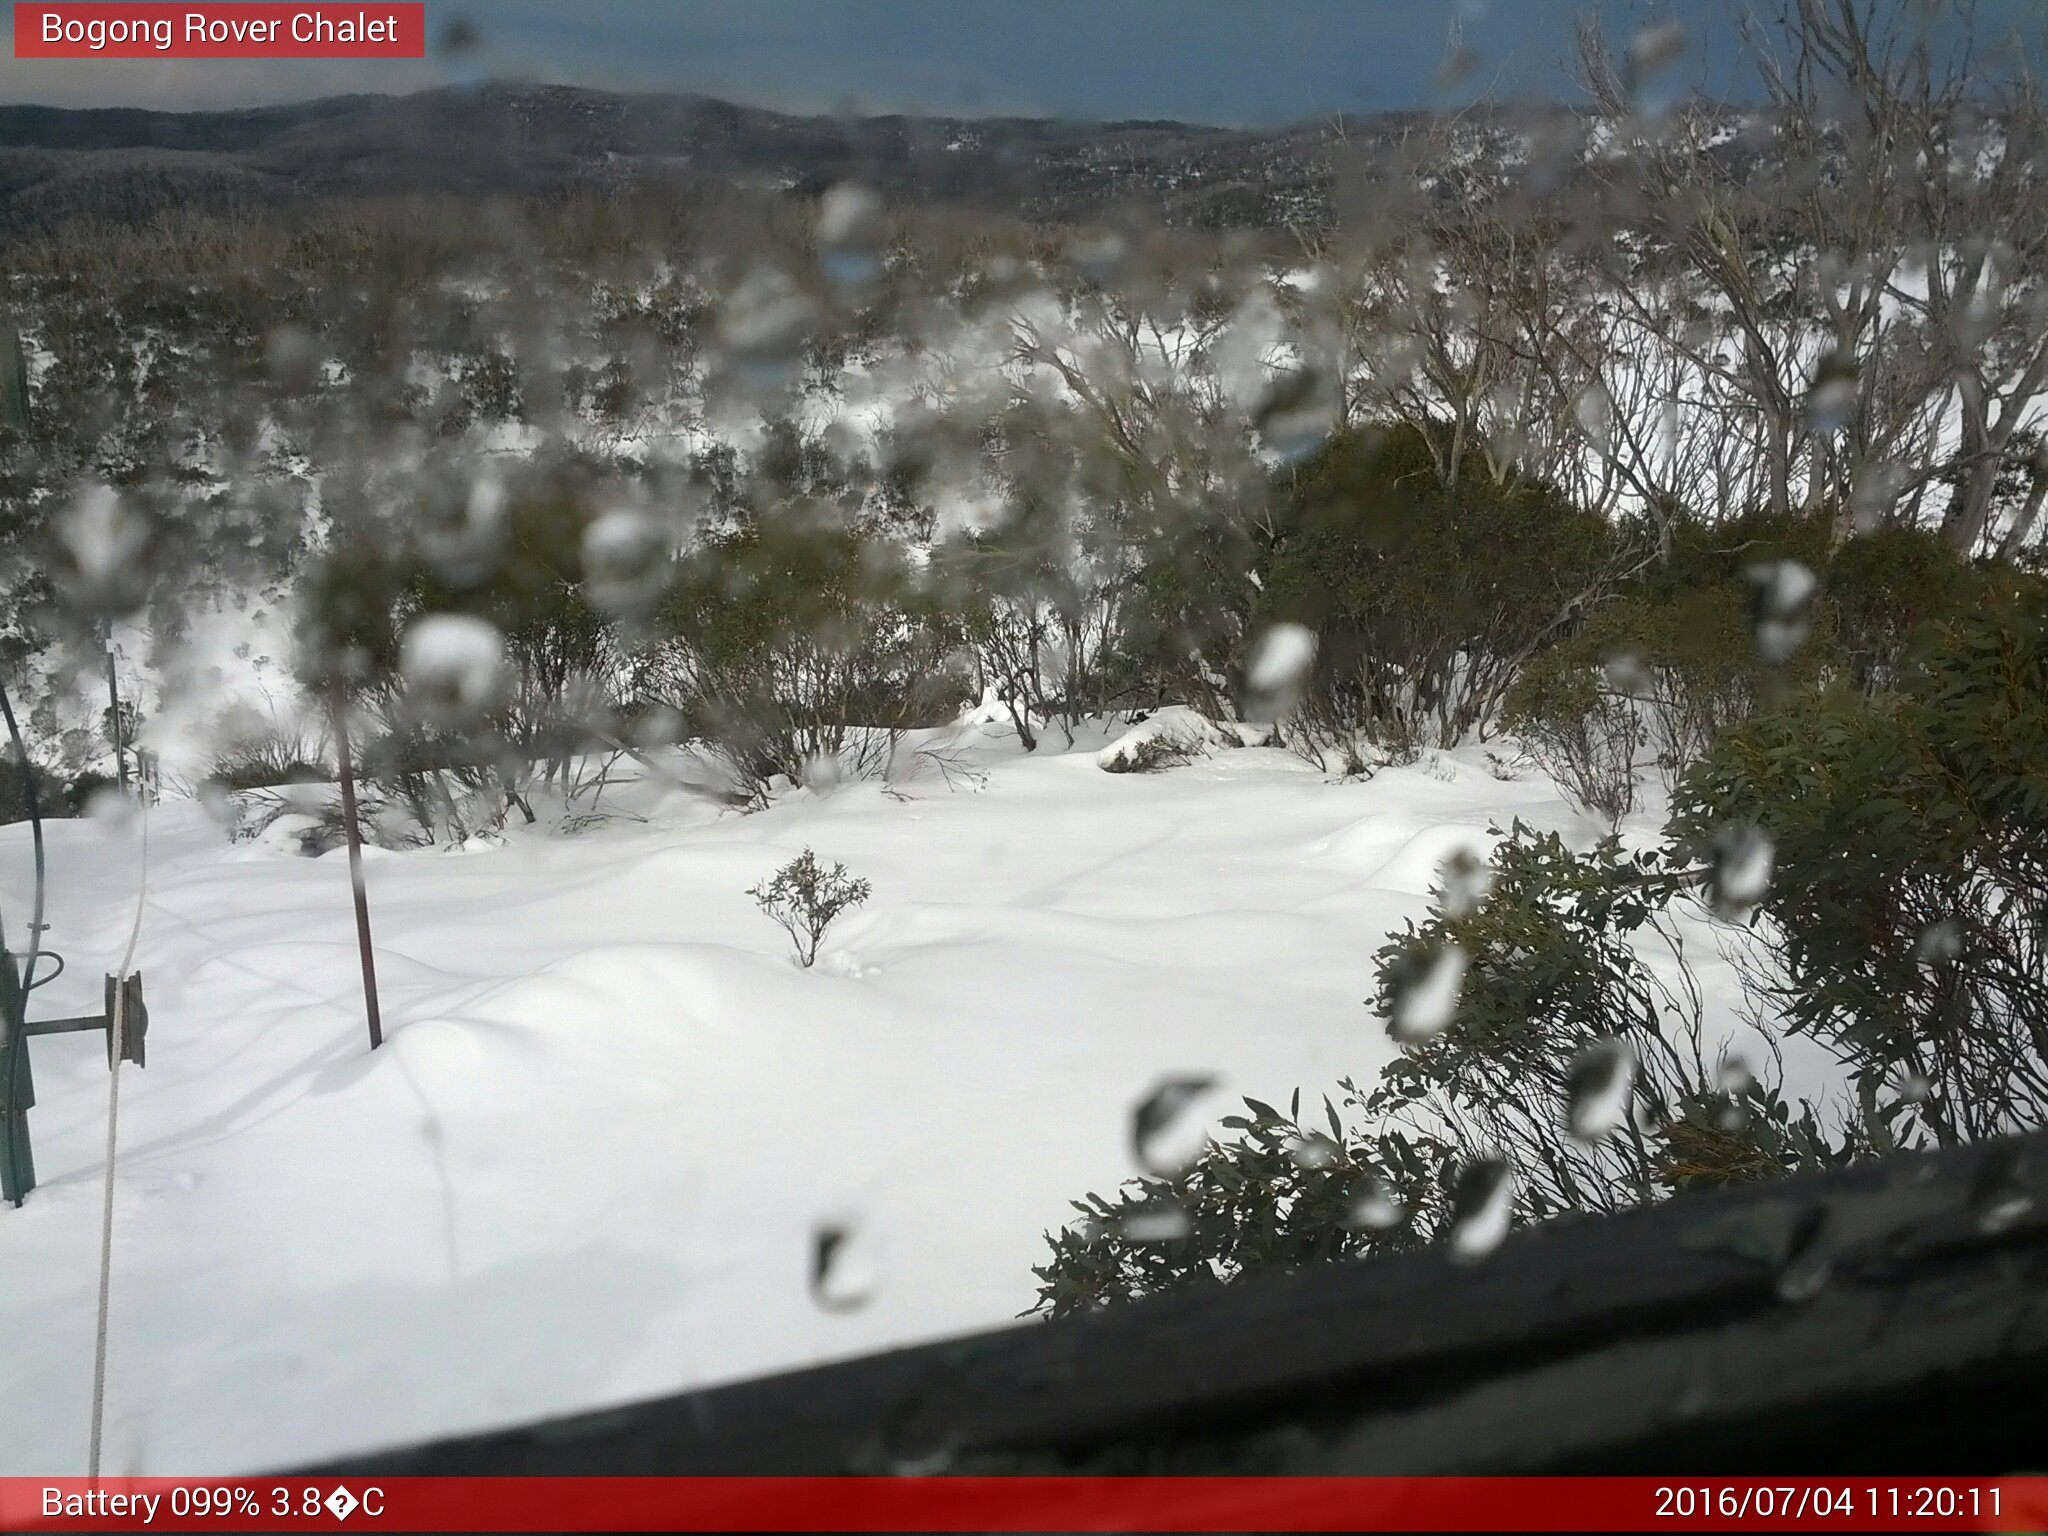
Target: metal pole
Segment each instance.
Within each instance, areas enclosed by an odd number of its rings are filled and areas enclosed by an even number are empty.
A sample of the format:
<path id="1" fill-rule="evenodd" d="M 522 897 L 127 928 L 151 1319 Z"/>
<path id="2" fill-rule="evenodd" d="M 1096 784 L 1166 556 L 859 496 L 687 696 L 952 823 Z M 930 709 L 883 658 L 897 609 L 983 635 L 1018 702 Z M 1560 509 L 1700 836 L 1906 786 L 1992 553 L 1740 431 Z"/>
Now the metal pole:
<path id="1" fill-rule="evenodd" d="M 116 664 L 112 636 L 112 620 L 104 622 L 102 633 L 104 643 L 106 678 L 110 703 L 109 726 L 116 762 L 118 787 L 125 796 L 128 788 L 128 776 L 123 727 L 116 677 Z"/>
<path id="2" fill-rule="evenodd" d="M 383 1043 L 368 905 L 363 871 L 357 802 L 346 721 L 346 696 L 338 683 L 334 691 L 331 711 L 338 759 L 343 815 L 361 963 L 369 1037 L 372 1051 Z"/>

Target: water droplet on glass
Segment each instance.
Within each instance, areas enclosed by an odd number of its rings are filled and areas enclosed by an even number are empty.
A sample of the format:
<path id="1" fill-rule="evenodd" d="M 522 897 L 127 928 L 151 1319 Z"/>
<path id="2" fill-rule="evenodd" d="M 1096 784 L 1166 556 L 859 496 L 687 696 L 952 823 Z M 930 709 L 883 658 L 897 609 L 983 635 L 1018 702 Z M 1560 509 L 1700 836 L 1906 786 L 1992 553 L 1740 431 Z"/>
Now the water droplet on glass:
<path id="1" fill-rule="evenodd" d="M 1438 868 L 1442 912 L 1449 918 L 1467 917 L 1477 911 L 1491 892 L 1494 876 L 1491 865 L 1470 848 L 1457 848 L 1444 858 Z"/>
<path id="2" fill-rule="evenodd" d="M 1632 651 L 1623 650 L 1609 654 L 1602 663 L 1603 678 L 1608 688 L 1617 695 L 1629 698 L 1643 698 L 1649 694 L 1654 682 L 1653 674 L 1640 655 Z"/>
<path id="3" fill-rule="evenodd" d="M 858 184 L 843 183 L 828 190 L 820 200 L 816 229 L 820 268 L 836 286 L 856 293 L 872 285 L 883 273 L 883 205 L 876 193 Z"/>
<path id="4" fill-rule="evenodd" d="M 1247 673 L 1247 686 L 1255 695 L 1282 696 L 1295 693 L 1313 665 L 1318 646 L 1313 631 L 1300 624 L 1283 622 L 1272 625 L 1259 640 L 1252 663 Z"/>
<path id="5" fill-rule="evenodd" d="M 1476 1262 L 1491 1254 L 1505 1238 L 1511 1224 L 1515 1184 L 1512 1168 L 1503 1159 L 1487 1158 L 1470 1163 L 1460 1172 L 1452 1196 L 1452 1213 L 1449 1230 L 1449 1252 L 1459 1262 Z"/>
<path id="6" fill-rule="evenodd" d="M 1656 118 L 1666 116 L 1677 104 L 1680 94 L 1669 74 L 1672 65 L 1685 54 L 1689 42 L 1682 26 L 1672 23 L 1644 28 L 1630 40 L 1624 59 L 1627 90 L 1637 111 L 1645 117 Z"/>
<path id="7" fill-rule="evenodd" d="M 1961 924 L 1952 919 L 1945 919 L 1926 926 L 1916 938 L 1913 954 L 1916 963 L 1927 968 L 1935 968 L 1952 963 L 1961 958 L 1964 948 L 1964 932 Z"/>
<path id="8" fill-rule="evenodd" d="M 805 788 L 817 794 L 829 793 L 841 783 L 845 776 L 845 767 L 838 755 L 826 751 L 806 757 L 803 767 L 802 783 Z"/>
<path id="9" fill-rule="evenodd" d="M 458 56 L 466 54 L 482 46 L 483 38 L 481 31 L 468 16 L 457 14 L 449 19 L 442 28 L 437 39 L 439 48 L 446 54 Z"/>
<path id="10" fill-rule="evenodd" d="M 1077 1219 L 1071 1223 L 1068 1229 L 1076 1240 L 1084 1246 L 1093 1246 L 1111 1234 L 1112 1228 L 1100 1218 L 1088 1216 Z"/>
<path id="11" fill-rule="evenodd" d="M 1416 1044 L 1430 1039 L 1450 1024 L 1455 1016 L 1468 959 L 1464 951 L 1454 944 L 1441 944 L 1432 951 L 1415 956 L 1395 982 L 1388 1031 L 1399 1044 Z"/>
<path id="12" fill-rule="evenodd" d="M 1213 1093 L 1219 1080 L 1213 1075 L 1187 1075 L 1163 1079 L 1133 1110 L 1131 1126 L 1132 1151 L 1137 1164 L 1157 1176 L 1171 1178 L 1186 1170 L 1205 1153 L 1210 1143 L 1208 1117 L 1196 1107 Z"/>
<path id="13" fill-rule="evenodd" d="M 1795 655 L 1807 640 L 1811 624 L 1811 603 L 1817 588 L 1817 578 L 1806 565 L 1790 559 L 1761 563 L 1750 568 L 1752 633 L 1759 656 L 1773 664 L 1782 664 Z"/>
<path id="14" fill-rule="evenodd" d="M 1852 522 L 1857 532 L 1868 532 L 1881 526 L 1887 521 L 1909 482 L 1905 468 L 1893 462 L 1873 461 L 1864 464 L 1857 470 L 1851 494 Z"/>
<path id="15" fill-rule="evenodd" d="M 1987 1234 L 1996 1234 L 2011 1228 L 2033 1210 L 2034 1196 L 2022 1180 L 2019 1153 L 2003 1149 L 1996 1149 L 1984 1155 L 1973 1180 L 1970 1205 L 1979 1229 Z"/>
<path id="16" fill-rule="evenodd" d="M 607 512 L 594 519 L 584 531 L 580 549 L 589 599 L 602 610 L 620 617 L 644 613 L 663 592 L 671 571 L 670 544 L 658 522 L 637 510 L 621 509 Z"/>
<path id="17" fill-rule="evenodd" d="M 1804 1302 L 1819 1292 L 1831 1276 L 1835 1247 L 1828 1213 L 1825 1207 L 1816 1207 L 1801 1213 L 1791 1233 L 1786 1252 L 1775 1277 L 1775 1290 L 1781 1299 L 1790 1302 Z"/>
<path id="18" fill-rule="evenodd" d="M 199 786 L 196 795 L 201 808 L 216 825 L 231 831 L 239 824 L 239 812 L 233 794 L 227 786 L 219 781 L 210 779 Z"/>
<path id="19" fill-rule="evenodd" d="M 409 703 L 427 719 L 453 726 L 478 720 L 501 703 L 506 679 L 502 637 L 492 624 L 472 615 L 438 614 L 421 617 L 408 627 L 401 642 L 400 665 Z"/>
<path id="20" fill-rule="evenodd" d="M 1674 1404 L 1674 1411 L 1681 1418 L 1697 1418 L 1711 1409 L 1717 1397 L 1714 1358 L 1711 1345 L 1699 1345 L 1689 1355 L 1679 1393 Z"/>
<path id="21" fill-rule="evenodd" d="M 1613 427 L 1613 400 L 1604 386 L 1596 384 L 1580 390 L 1573 401 L 1573 414 L 1576 425 L 1595 449 L 1604 453 L 1610 445 Z"/>
<path id="22" fill-rule="evenodd" d="M 1385 1231 L 1400 1225 L 1407 1213 L 1385 1181 L 1374 1175 L 1367 1175 L 1350 1202 L 1345 1215 L 1345 1224 L 1356 1230 Z"/>
<path id="23" fill-rule="evenodd" d="M 1192 1222 L 1187 1210 L 1176 1202 L 1162 1197 L 1155 1198 L 1125 1214 L 1119 1222 L 1119 1229 L 1125 1238 L 1135 1243 L 1173 1241 L 1187 1237 L 1192 1232 Z"/>
<path id="24" fill-rule="evenodd" d="M 312 334 L 297 325 L 283 324 L 271 329 L 265 340 L 264 359 L 266 370 L 274 383 L 287 393 L 303 393 L 312 389 L 320 380 L 325 360 L 321 345 Z"/>
<path id="25" fill-rule="evenodd" d="M 509 496 L 504 482 L 495 472 L 480 474 L 463 492 L 439 497 L 424 497 L 415 510 L 414 532 L 422 554 L 442 579 L 460 588 L 480 583 L 495 565 L 503 547 L 503 515 Z"/>
<path id="26" fill-rule="evenodd" d="M 114 786 L 104 786 L 93 791 L 86 802 L 85 812 L 98 831 L 110 836 L 124 836 L 133 829 L 140 813 L 135 797 Z"/>
<path id="27" fill-rule="evenodd" d="M 1311 1132 L 1290 1139 L 1287 1148 L 1288 1154 L 1297 1167 L 1306 1170 L 1320 1170 L 1335 1166 L 1341 1158 L 1341 1150 L 1333 1139 L 1321 1132 Z"/>
<path id="28" fill-rule="evenodd" d="M 896 1476 L 931 1476 L 945 1472 L 958 1455 L 972 1401 L 956 1370 L 941 1366 L 929 1370 L 889 1409 L 882 1428 L 882 1455 L 888 1471 Z"/>
<path id="29" fill-rule="evenodd" d="M 1628 1042 L 1615 1036 L 1590 1042 L 1579 1051 L 1569 1070 L 1567 1080 L 1567 1125 L 1572 1135 L 1582 1141 L 1595 1143 L 1625 1126 L 1636 1066 L 1634 1053 Z"/>
<path id="30" fill-rule="evenodd" d="M 1438 92 L 1448 91 L 1470 75 L 1481 62 L 1482 55 L 1473 47 L 1454 34 L 1447 46 L 1444 57 L 1431 81 L 1432 90 Z"/>
<path id="31" fill-rule="evenodd" d="M 1320 451 L 1340 424 L 1343 410 L 1342 394 L 1335 377 L 1318 367 L 1303 367 L 1283 372 L 1270 384 L 1255 413 L 1254 422 L 1264 445 L 1283 466 L 1302 465 Z"/>
<path id="32" fill-rule="evenodd" d="M 1809 391 L 1806 405 L 1809 429 L 1818 436 L 1829 436 L 1842 431 L 1854 420 L 1858 408 L 1860 385 L 1857 368 L 1853 359 L 1836 352 L 1825 359 L 1817 371 Z"/>
<path id="33" fill-rule="evenodd" d="M 829 1312 L 850 1312 L 869 1303 L 880 1281 L 869 1239 L 850 1223 L 827 1222 L 814 1230 L 811 1272 L 811 1293 L 818 1307 Z"/>
<path id="34" fill-rule="evenodd" d="M 1717 1087 L 1724 1100 L 1715 1113 L 1716 1123 L 1721 1130 L 1731 1132 L 1739 1130 L 1748 1122 L 1749 1110 L 1745 1101 L 1755 1086 L 1755 1078 L 1747 1063 L 1736 1056 L 1723 1061 L 1717 1074 Z"/>
<path id="35" fill-rule="evenodd" d="M 1639 76 L 1651 74 L 1668 66 L 1684 55 L 1688 45 L 1687 35 L 1683 27 L 1674 22 L 1644 28 L 1632 38 L 1628 46 L 1629 64 Z"/>
<path id="36" fill-rule="evenodd" d="M 1716 837 L 1706 877 L 1707 896 L 1714 913 L 1728 921 L 1744 921 L 1769 892 L 1773 863 L 1773 847 L 1769 837 L 1759 829 L 1747 824 L 1724 827 Z"/>
<path id="37" fill-rule="evenodd" d="M 141 557 L 148 540 L 148 525 L 128 507 L 111 487 L 93 484 L 80 493 L 58 526 L 58 538 L 72 556 L 71 596 L 90 616 L 109 618 L 129 613 L 140 605 L 146 590 L 147 566 Z"/>
<path id="38" fill-rule="evenodd" d="M 674 746 L 682 740 L 685 733 L 685 723 L 680 712 L 667 705 L 656 705 L 647 710 L 633 721 L 630 731 L 630 739 L 636 747 L 648 751 Z"/>
<path id="39" fill-rule="evenodd" d="M 766 391 L 786 388 L 798 379 L 806 350 L 817 321 L 817 308 L 784 272 L 765 267 L 754 270 L 731 294 L 719 316 L 718 333 L 735 374 L 750 388 Z"/>
<path id="40" fill-rule="evenodd" d="M 1121 235 L 1112 230 L 1077 236 L 1068 246 L 1068 257 L 1072 264 L 1087 280 L 1100 286 L 1108 286 L 1115 282 L 1127 254 L 1127 243 Z"/>

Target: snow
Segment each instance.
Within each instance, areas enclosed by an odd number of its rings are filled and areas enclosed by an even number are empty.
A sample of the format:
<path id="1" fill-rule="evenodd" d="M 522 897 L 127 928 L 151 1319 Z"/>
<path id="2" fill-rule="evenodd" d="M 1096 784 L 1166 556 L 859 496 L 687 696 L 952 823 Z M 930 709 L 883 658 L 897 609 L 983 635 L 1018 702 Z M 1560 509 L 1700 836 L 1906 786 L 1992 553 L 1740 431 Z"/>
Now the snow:
<path id="1" fill-rule="evenodd" d="M 888 782 L 789 792 L 746 816 L 647 776 L 605 793 L 617 818 L 576 835 L 521 825 L 458 856 L 431 849 L 382 854 L 367 865 L 387 1045 L 367 1051 L 345 858 L 292 856 L 295 839 L 234 843 L 189 801 L 152 811 L 149 889 L 138 958 L 151 1011 L 147 1071 L 124 1073 L 105 1455 L 108 1474 L 246 1472 L 596 1407 L 1007 1323 L 1031 1303 L 1044 1232 L 1070 1219 L 1068 1200 L 1135 1175 L 1133 1113 L 1168 1078 L 1217 1078 L 1199 1113 L 1374 1077 L 1394 1049 L 1370 1009 L 1373 950 L 1424 903 L 1442 857 L 1516 817 L 1586 836 L 1546 780 L 1490 777 L 1478 748 L 1344 782 L 1279 749 L 1246 745 L 1152 774 L 1105 774 L 1090 747 L 1023 754 L 1004 727 L 964 724 Z M 106 1080 L 103 1046 L 82 1034 L 36 1041 L 33 1131 L 42 1187 L 0 1218 L 9 1389 L 0 1402 L 0 1472 L 77 1473 L 85 1459 Z M 138 829 L 62 821 L 51 826 L 51 933 L 70 970 L 36 997 L 39 1015 L 88 1009 L 125 939 L 138 887 Z M 810 971 L 743 892 L 807 846 L 873 882 L 873 898 L 835 925 Z M 0 828 L 0 907 L 27 912 L 27 831 Z"/>

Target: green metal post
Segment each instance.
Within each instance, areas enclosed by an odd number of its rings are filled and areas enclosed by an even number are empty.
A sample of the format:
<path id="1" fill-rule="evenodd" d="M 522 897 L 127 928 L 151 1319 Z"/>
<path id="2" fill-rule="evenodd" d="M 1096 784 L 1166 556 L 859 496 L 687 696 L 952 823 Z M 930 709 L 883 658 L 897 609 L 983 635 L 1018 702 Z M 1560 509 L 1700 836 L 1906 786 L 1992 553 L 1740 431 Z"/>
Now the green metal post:
<path id="1" fill-rule="evenodd" d="M 0 1197 L 18 1207 L 37 1184 L 26 1115 L 35 1102 L 26 1031 L 26 1001 L 13 954 L 0 948 L 0 1080 L 11 1090 L 0 1096 Z"/>
<path id="2" fill-rule="evenodd" d="M 115 655 L 111 619 L 103 622 L 101 629 L 104 650 L 105 672 L 109 700 L 108 729 L 114 752 L 117 771 L 117 787 L 124 796 L 128 791 L 129 781 L 121 707 L 117 684 Z"/>
<path id="3" fill-rule="evenodd" d="M 25 354 L 17 330 L 11 325 L 0 325 L 0 423 L 26 435 L 30 430 L 29 400 Z"/>

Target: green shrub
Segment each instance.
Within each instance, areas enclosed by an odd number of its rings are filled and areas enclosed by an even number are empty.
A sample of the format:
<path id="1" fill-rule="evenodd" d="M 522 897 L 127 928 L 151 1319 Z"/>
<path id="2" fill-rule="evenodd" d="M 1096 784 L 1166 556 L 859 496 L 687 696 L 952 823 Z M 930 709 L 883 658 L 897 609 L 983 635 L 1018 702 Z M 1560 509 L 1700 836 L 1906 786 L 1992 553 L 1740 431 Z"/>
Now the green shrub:
<path id="1" fill-rule="evenodd" d="M 669 594 L 651 616 L 642 664 L 644 684 L 728 762 L 743 792 L 758 803 L 778 774 L 801 784 L 820 774 L 880 766 L 876 738 L 950 719 L 969 698 L 969 681 L 951 661 L 963 632 L 918 574 L 910 547 L 891 521 L 900 511 L 865 460 L 844 461 L 784 424 L 772 429 L 756 463 L 711 463 L 709 486 L 720 521 L 679 560 Z"/>
<path id="2" fill-rule="evenodd" d="M 829 765 L 839 765 L 861 726 L 890 730 L 931 723 L 957 709 L 965 692 L 958 677 L 944 666 L 945 632 L 910 600 L 900 550 L 852 527 L 794 516 L 764 518 L 709 537 L 682 562 L 676 590 L 658 623 L 671 642 L 663 662 L 667 694 L 694 733 L 710 741 L 757 800 L 777 774 L 803 784 Z"/>
<path id="3" fill-rule="evenodd" d="M 775 873 L 773 877 L 748 890 L 762 912 L 780 925 L 791 939 L 797 961 L 805 968 L 812 967 L 826 930 L 846 910 L 864 904 L 873 891 L 867 880 L 850 876 L 843 862 L 826 871 L 809 847 Z"/>
<path id="4" fill-rule="evenodd" d="M 11 824 L 28 820 L 27 796 L 20 761 L 10 753 L 0 754 L 0 824 Z M 69 787 L 64 779 L 39 765 L 30 765 L 39 812 L 44 817 L 64 816 L 75 812 Z"/>
<path id="5" fill-rule="evenodd" d="M 1833 650 L 1840 666 L 1859 689 L 1872 692 L 1900 681 L 1911 644 L 1925 626 L 1962 615 L 1987 600 L 1993 579 L 1991 573 L 1960 558 L 1934 532 L 1902 527 L 1884 527 L 1851 538 L 1834 553 L 1826 567 L 1823 591 L 1833 619 Z"/>
<path id="6" fill-rule="evenodd" d="M 1457 953 L 1463 968 L 1455 1006 L 1436 1029 L 1409 1041 L 1363 1104 L 1376 1123 L 1406 1124 L 1446 1140 L 1459 1163 L 1489 1156 L 1508 1158 L 1519 1178 L 1518 1214 L 1534 1219 L 1569 1210 L 1610 1210 L 1655 1199 L 1671 1187 L 1666 1132 L 1691 1116 L 1778 1124 L 1775 1042 L 1767 1035 L 1724 1049 L 1707 1038 L 1702 999 L 1672 904 L 1691 898 L 1692 872 L 1668 850 L 1628 851 L 1612 836 L 1582 854 L 1517 824 L 1494 851 L 1490 887 L 1482 902 L 1440 891 L 1427 920 L 1393 937 L 1379 953 L 1378 1009 L 1398 1027 L 1405 995 L 1445 953 Z M 1782 1137 L 1763 1141 L 1762 1154 L 1782 1172 L 1794 1164 Z M 1818 1124 L 1817 1113 L 1805 1106 L 1800 1123 Z"/>
<path id="7" fill-rule="evenodd" d="M 1914 1102 L 1911 1118 L 1944 1142 L 2041 1126 L 2048 1105 L 2048 796 L 2048 605 L 2033 585 L 2013 581 L 1985 607 L 1934 630 L 1895 691 L 1867 699 L 1846 688 L 1763 714 L 1733 733 L 1683 783 L 1674 808 L 1674 831 L 1703 848 L 1728 824 L 1756 825 L 1771 841 L 1775 874 L 1760 909 L 1780 945 L 1780 970 L 1763 983 L 1794 1029 L 1812 1033 L 1840 1052 L 1867 1091 L 1901 1094 Z"/>
<path id="8" fill-rule="evenodd" d="M 1441 482 L 1427 444 L 1413 429 L 1345 433 L 1287 483 L 1276 518 L 1276 535 L 1261 569 L 1259 627 L 1288 620 L 1315 630 L 1320 644 L 1304 714 L 1307 725 L 1337 732 L 1359 727 L 1447 747 L 1492 715 L 1522 661 L 1564 630 L 1572 615 L 1601 592 L 1619 564 L 1615 529 L 1540 482 L 1513 478 L 1497 483 L 1473 467 L 1452 487 Z"/>
<path id="9" fill-rule="evenodd" d="M 1799 512 L 1781 516 L 1760 509 L 1734 517 L 1708 522 L 1683 516 L 1672 523 L 1658 560 L 1645 567 L 1640 578 L 1640 594 L 1655 604 L 1680 600 L 1690 593 L 1717 587 L 1741 588 L 1752 566 L 1791 559 L 1818 573 L 1826 568 L 1831 549 L 1832 523 L 1828 515 Z"/>
<path id="10" fill-rule="evenodd" d="M 1251 1268 L 1293 1268 L 1458 1237 L 1473 1186 L 1506 1178 L 1511 1221 L 1637 1206 L 1679 1189 L 1764 1178 L 1840 1163 L 1890 1144 L 1895 1108 L 1867 1097 L 1859 1115 L 1826 1117 L 1810 1103 L 1788 1104 L 1778 1086 L 1775 1038 L 1760 1034 L 1747 1059 L 1707 1041 L 1700 996 L 1672 910 L 1697 884 L 1688 862 L 1666 851 L 1628 852 L 1612 837 L 1582 855 L 1518 823 L 1495 849 L 1487 881 L 1468 868 L 1448 870 L 1423 924 L 1411 924 L 1379 951 L 1375 1005 L 1403 1049 L 1368 1092 L 1345 1080 L 1340 1105 L 1324 1100 L 1327 1129 L 1301 1123 L 1298 1095 L 1287 1114 L 1250 1100 L 1251 1116 L 1224 1120 L 1237 1138 L 1212 1145 L 1179 1176 L 1143 1178 L 1076 1203 L 1080 1224 L 1049 1235 L 1037 1310 L 1056 1313 L 1223 1282 Z"/>
<path id="11" fill-rule="evenodd" d="M 1539 655 L 1523 668 L 1505 699 L 1501 724 L 1520 738 L 1528 752 L 1576 804 L 1617 824 L 1633 807 L 1637 788 L 1636 758 L 1646 735 L 1633 702 L 1607 686 L 1603 669 L 1586 666 L 1578 647 L 1561 647 Z"/>
<path id="12" fill-rule="evenodd" d="M 1438 1147 L 1394 1131 L 1370 1138 L 1349 1133 L 1335 1105 L 1324 1099 L 1326 1130 L 1302 1124 L 1298 1093 L 1288 1113 L 1247 1098 L 1247 1115 L 1226 1117 L 1222 1123 L 1240 1135 L 1216 1144 L 1177 1178 L 1146 1177 L 1126 1184 L 1111 1197 L 1092 1194 L 1073 1204 L 1080 1220 L 1046 1236 L 1052 1254 L 1033 1271 L 1040 1283 L 1034 1311 L 1057 1317 L 1139 1297 L 1206 1288 L 1250 1270 L 1291 1269 L 1420 1245 L 1441 1225 L 1445 1176 Z"/>

